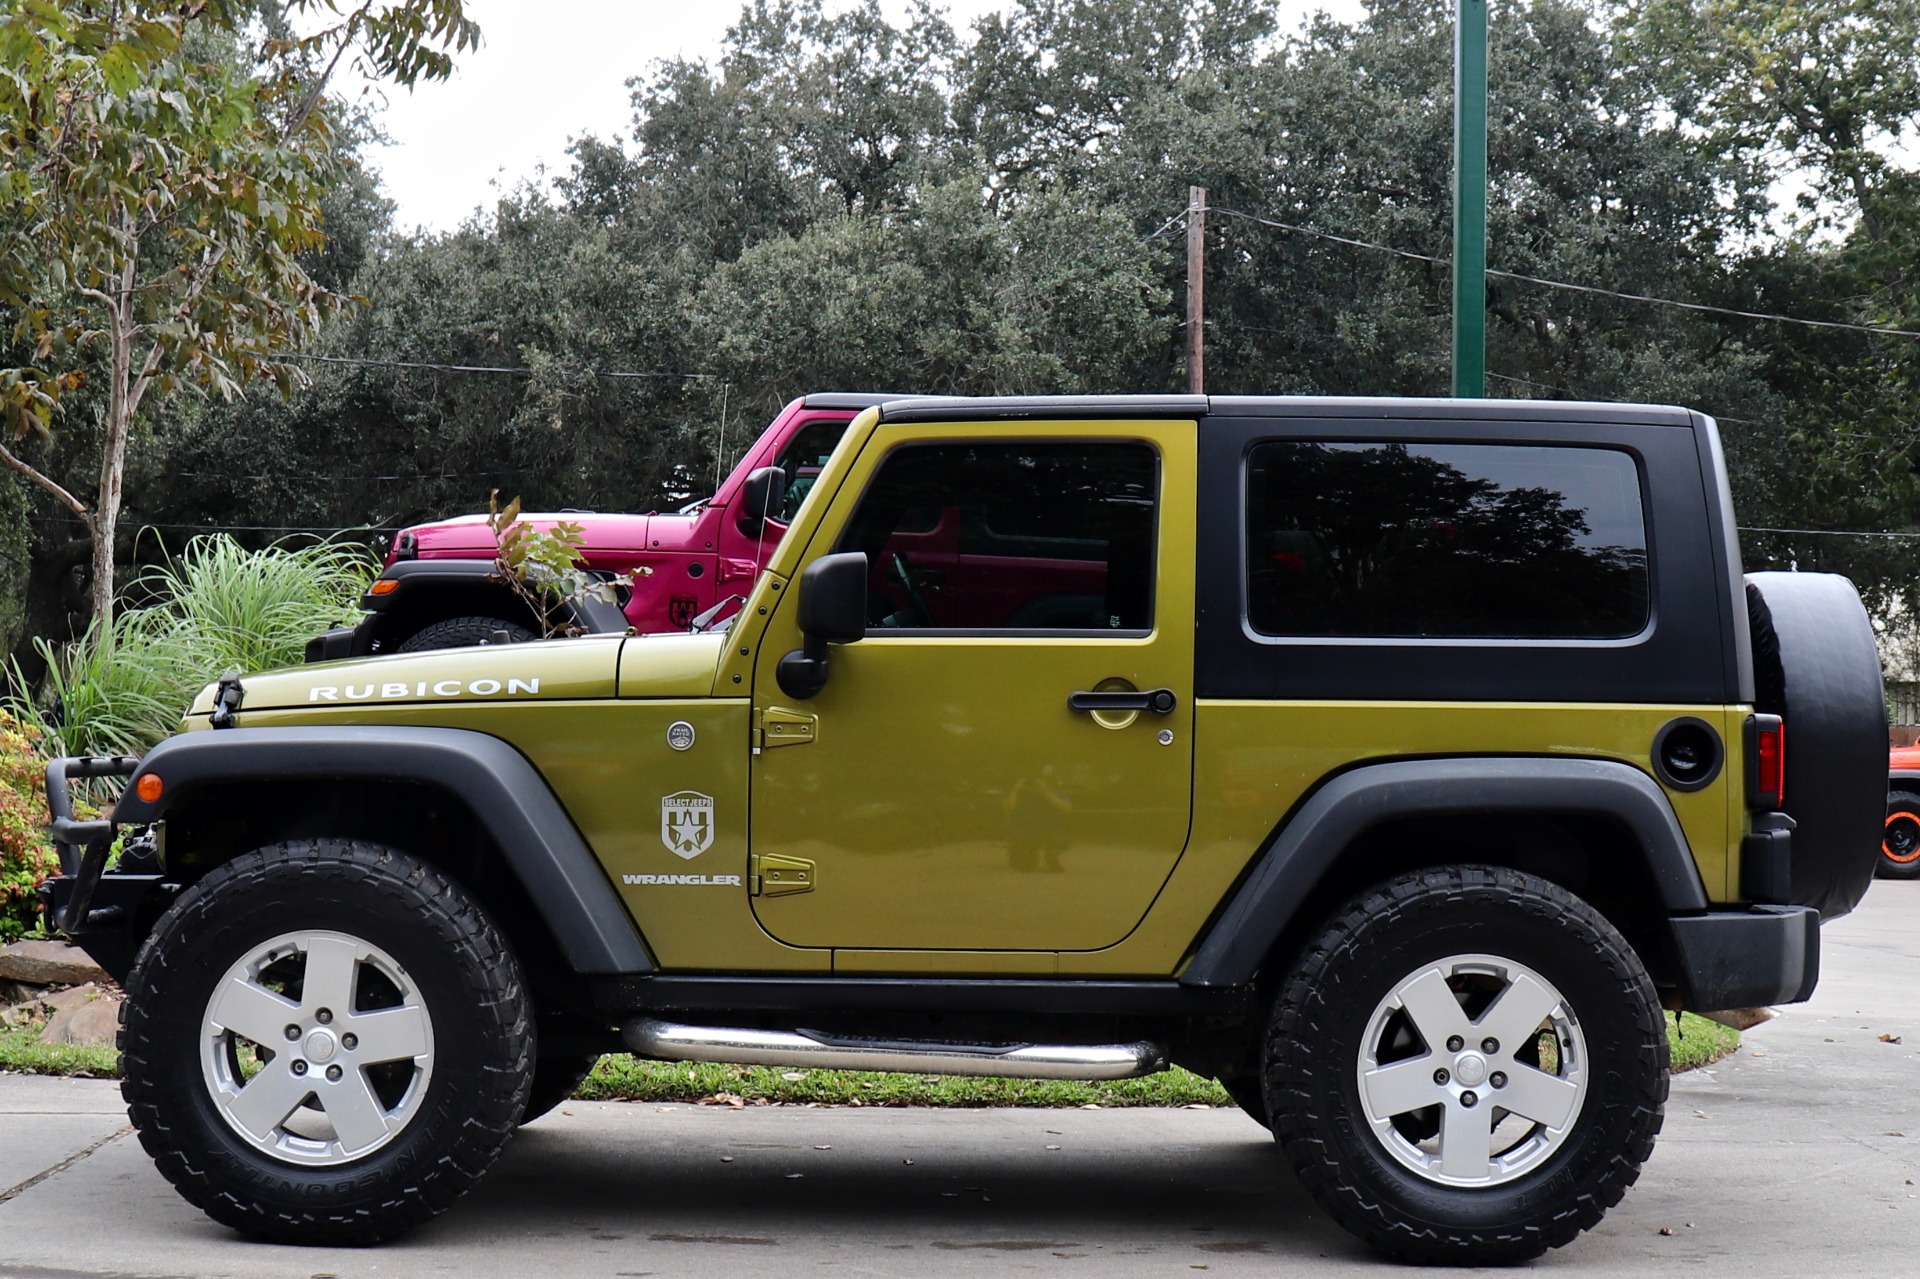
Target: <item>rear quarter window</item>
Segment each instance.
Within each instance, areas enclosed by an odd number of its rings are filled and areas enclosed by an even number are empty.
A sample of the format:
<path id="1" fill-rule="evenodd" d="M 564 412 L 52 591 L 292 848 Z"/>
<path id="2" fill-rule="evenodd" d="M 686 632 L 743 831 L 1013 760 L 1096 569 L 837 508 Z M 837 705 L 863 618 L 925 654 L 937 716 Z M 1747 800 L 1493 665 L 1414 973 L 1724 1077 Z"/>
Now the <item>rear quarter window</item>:
<path id="1" fill-rule="evenodd" d="M 1645 631 L 1651 619 L 1642 477 L 1634 456 L 1624 450 L 1556 445 L 1283 441 L 1259 443 L 1247 454 L 1244 605 L 1251 630 L 1265 636 L 1406 639 L 1627 639 Z"/>

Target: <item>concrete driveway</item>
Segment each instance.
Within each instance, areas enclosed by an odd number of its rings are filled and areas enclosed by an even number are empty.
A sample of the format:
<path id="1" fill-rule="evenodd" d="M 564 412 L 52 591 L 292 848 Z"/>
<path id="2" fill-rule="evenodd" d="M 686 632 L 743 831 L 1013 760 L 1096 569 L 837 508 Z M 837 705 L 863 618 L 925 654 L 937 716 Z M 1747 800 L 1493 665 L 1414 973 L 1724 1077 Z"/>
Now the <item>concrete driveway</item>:
<path id="1" fill-rule="evenodd" d="M 382 1275 L 537 1276 L 933 1276 L 1040 1272 L 1084 1276 L 1393 1274 L 1315 1211 L 1265 1133 L 1236 1111 L 953 1111 L 746 1109 L 575 1103 L 524 1130 L 478 1190 L 449 1214 L 396 1244 L 372 1250 L 308 1250 L 248 1244 L 189 1209 L 158 1176 L 128 1131 L 115 1084 L 0 1076 L 0 1277 L 225 1276 L 343 1279 Z M 1569 1276 L 1696 1270 L 1756 1277 L 1920 1273 L 1920 884 L 1879 882 L 1856 914 L 1827 928 L 1819 997 L 1748 1033 L 1738 1057 L 1676 1080 L 1663 1137 L 1639 1184 L 1599 1228 L 1536 1265 Z"/>

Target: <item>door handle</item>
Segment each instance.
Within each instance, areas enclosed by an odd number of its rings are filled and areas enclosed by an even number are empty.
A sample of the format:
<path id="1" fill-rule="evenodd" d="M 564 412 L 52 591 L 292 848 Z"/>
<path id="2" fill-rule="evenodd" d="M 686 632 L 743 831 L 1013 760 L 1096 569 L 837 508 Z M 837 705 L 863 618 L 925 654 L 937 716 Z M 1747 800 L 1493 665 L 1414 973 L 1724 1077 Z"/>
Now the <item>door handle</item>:
<path id="1" fill-rule="evenodd" d="M 1171 689 L 1160 688 L 1142 691 L 1077 691 L 1070 694 L 1067 700 L 1069 710 L 1077 712 L 1120 711 L 1145 711 L 1160 715 L 1172 714 L 1177 705 L 1177 697 Z"/>

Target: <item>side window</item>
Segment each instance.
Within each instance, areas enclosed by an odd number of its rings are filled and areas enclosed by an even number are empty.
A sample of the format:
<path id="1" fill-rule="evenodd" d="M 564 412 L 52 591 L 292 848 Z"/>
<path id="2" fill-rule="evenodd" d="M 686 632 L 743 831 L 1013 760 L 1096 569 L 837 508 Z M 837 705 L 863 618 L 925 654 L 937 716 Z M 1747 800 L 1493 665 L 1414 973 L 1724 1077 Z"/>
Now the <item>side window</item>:
<path id="1" fill-rule="evenodd" d="M 1639 471 L 1633 458 L 1622 451 L 1568 446 L 1297 442 L 1261 443 L 1250 452 L 1247 474 L 1247 617 L 1254 631 L 1275 637 L 1594 639 L 1627 638 L 1643 631 L 1650 619 L 1646 534 Z"/>
<path id="2" fill-rule="evenodd" d="M 787 484 L 784 502 L 777 518 L 784 523 L 790 523 L 807 493 L 846 431 L 848 422 L 836 420 L 820 420 L 804 425 L 787 443 L 773 463 L 785 472 Z"/>
<path id="3" fill-rule="evenodd" d="M 902 446 L 888 455 L 856 508 L 837 549 L 865 551 L 869 562 L 869 626 L 880 629 L 1141 632 L 1151 628 L 1158 457 L 1154 448 L 1136 443 L 1050 441 L 1018 443 L 951 443 Z"/>

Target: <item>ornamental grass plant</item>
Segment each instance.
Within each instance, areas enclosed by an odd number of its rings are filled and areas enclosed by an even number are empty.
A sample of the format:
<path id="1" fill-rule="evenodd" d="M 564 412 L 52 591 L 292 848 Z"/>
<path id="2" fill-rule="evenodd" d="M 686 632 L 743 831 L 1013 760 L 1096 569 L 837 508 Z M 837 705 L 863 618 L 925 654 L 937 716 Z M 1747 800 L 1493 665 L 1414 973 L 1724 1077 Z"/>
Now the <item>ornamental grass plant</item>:
<path id="1" fill-rule="evenodd" d="M 41 749 L 74 754 L 139 754 L 176 729 L 182 713 L 198 690 L 226 670 L 256 671 L 300 662 L 306 639 L 349 618 L 375 567 L 364 547 L 335 542 L 283 543 L 248 550 L 227 534 L 192 538 L 182 553 L 142 570 L 126 591 L 128 601 L 105 631 L 93 630 L 71 643 L 34 642 L 47 671 L 34 691 L 16 663 L 8 667 L 4 705 L 17 721 L 35 728 Z"/>

